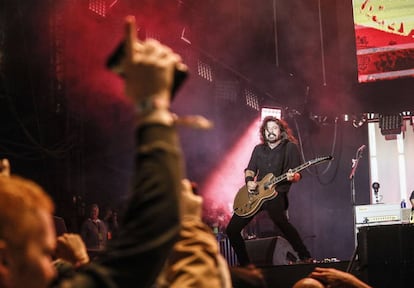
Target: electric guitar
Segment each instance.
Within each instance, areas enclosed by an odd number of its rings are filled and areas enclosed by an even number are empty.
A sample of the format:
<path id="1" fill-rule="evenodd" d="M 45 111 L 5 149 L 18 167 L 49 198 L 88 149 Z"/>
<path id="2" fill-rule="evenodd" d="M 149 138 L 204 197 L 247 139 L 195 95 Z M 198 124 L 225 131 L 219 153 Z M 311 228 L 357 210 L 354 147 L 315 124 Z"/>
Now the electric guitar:
<path id="1" fill-rule="evenodd" d="M 241 217 L 250 217 L 254 215 L 261 207 L 263 203 L 276 197 L 278 193 L 275 189 L 277 183 L 287 179 L 287 172 L 277 177 L 275 177 L 272 173 L 268 173 L 262 180 L 257 182 L 257 187 L 255 191 L 248 191 L 246 184 L 238 190 L 233 205 L 233 209 L 234 213 Z M 294 173 L 299 172 L 308 167 L 312 165 L 318 164 L 323 162 L 332 160 L 334 158 L 331 156 L 324 156 L 306 162 L 295 168 L 290 170 Z"/>

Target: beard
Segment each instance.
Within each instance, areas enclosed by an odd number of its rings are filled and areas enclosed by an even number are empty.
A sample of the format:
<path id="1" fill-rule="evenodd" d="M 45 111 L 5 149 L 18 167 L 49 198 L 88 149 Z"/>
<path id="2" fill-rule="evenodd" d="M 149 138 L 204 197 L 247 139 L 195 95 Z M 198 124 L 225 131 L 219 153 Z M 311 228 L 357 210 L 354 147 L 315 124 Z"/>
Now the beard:
<path id="1" fill-rule="evenodd" d="M 276 134 L 270 133 L 266 136 L 266 142 L 269 143 L 273 143 L 277 142 L 280 138 L 280 135 L 279 138 Z"/>

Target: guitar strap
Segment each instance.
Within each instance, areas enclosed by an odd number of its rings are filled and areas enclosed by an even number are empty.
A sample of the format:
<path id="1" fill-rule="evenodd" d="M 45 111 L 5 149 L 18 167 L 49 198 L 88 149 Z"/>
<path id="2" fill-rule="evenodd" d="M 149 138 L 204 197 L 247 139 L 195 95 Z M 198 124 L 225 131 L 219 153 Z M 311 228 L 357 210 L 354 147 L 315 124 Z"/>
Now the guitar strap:
<path id="1" fill-rule="evenodd" d="M 285 171 L 284 172 L 287 156 L 287 148 L 288 140 L 284 141 L 284 154 L 282 162 L 282 171 L 280 175 L 284 173 Z"/>
<path id="2" fill-rule="evenodd" d="M 286 140 L 284 144 L 284 151 L 285 149 L 283 159 L 282 173 L 284 173 L 285 166 L 287 157 L 287 149 L 288 141 Z M 282 193 L 285 200 L 285 209 L 287 212 L 289 205 L 289 201 L 287 195 L 287 193 Z"/>

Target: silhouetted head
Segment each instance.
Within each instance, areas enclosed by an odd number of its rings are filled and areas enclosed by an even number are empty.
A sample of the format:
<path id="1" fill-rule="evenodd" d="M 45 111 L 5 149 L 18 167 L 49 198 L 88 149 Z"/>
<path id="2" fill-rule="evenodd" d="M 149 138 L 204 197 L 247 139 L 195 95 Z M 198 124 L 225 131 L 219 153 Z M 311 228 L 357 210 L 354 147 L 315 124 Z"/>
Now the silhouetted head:
<path id="1" fill-rule="evenodd" d="M 325 287 L 322 283 L 315 279 L 313 278 L 307 277 L 299 280 L 291 287 L 294 288 L 325 288 Z"/>

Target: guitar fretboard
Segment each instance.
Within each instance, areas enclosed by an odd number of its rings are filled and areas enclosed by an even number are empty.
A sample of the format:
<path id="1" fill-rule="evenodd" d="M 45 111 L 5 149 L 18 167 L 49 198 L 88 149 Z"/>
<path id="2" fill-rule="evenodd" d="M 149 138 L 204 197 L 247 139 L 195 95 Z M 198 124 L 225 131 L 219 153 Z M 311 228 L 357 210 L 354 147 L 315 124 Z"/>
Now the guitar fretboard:
<path id="1" fill-rule="evenodd" d="M 306 162 L 290 170 L 294 173 L 297 173 L 310 166 L 324 161 L 332 160 L 332 156 L 327 156 L 325 157 L 317 158 Z M 289 173 L 285 173 L 281 175 L 268 182 L 265 186 L 268 187 L 276 184 L 286 179 L 287 179 L 287 174 Z"/>

